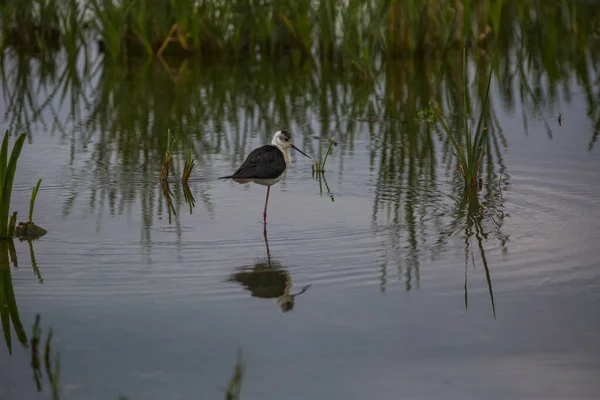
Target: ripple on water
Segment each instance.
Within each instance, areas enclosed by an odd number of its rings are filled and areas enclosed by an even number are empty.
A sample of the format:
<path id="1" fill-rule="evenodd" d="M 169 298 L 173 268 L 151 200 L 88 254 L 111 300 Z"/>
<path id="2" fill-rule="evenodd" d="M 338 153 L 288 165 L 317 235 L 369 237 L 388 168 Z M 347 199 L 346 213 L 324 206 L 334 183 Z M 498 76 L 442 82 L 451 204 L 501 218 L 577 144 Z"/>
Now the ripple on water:
<path id="1" fill-rule="evenodd" d="M 600 190 L 597 180 L 593 179 L 588 171 L 579 172 L 568 168 L 557 169 L 546 166 L 516 166 L 513 170 L 511 178 L 511 189 L 506 195 L 506 209 L 512 216 L 519 216 L 507 220 L 506 230 L 511 232 L 509 255 L 495 275 L 508 279 L 511 283 L 511 288 L 534 289 L 538 292 L 565 290 L 567 285 L 572 290 L 596 290 L 600 287 L 597 243 L 600 239 L 600 211 L 597 206 L 600 201 Z"/>

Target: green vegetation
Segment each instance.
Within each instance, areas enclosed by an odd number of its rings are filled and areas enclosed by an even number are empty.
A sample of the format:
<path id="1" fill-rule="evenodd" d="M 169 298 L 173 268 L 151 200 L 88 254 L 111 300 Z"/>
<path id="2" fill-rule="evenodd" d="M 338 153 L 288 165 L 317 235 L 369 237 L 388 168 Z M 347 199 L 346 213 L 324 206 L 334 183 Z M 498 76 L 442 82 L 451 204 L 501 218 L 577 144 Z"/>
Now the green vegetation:
<path id="1" fill-rule="evenodd" d="M 438 121 L 451 142 L 458 160 L 458 167 L 465 181 L 465 187 L 472 190 L 476 190 L 478 185 L 477 179 L 482 160 L 485 154 L 485 150 L 487 138 L 487 129 L 483 124 L 485 109 L 487 105 L 492 74 L 491 67 L 488 75 L 484 98 L 481 107 L 480 114 L 474 134 L 470 125 L 472 117 L 470 112 L 471 108 L 469 97 L 469 86 L 468 82 L 466 50 L 463 51 L 463 121 L 462 128 L 464 131 L 464 137 L 461 132 L 453 133 L 438 106 L 431 102 L 431 106 L 434 111 Z"/>
<path id="2" fill-rule="evenodd" d="M 322 147 L 320 145 L 319 148 L 318 159 L 312 166 L 312 174 L 314 178 L 315 172 L 317 175 L 325 172 L 325 164 L 330 153 L 331 153 L 333 145 L 336 144 L 334 140 L 330 139 L 329 144 L 329 146 L 323 159 L 322 151 Z"/>
<path id="3" fill-rule="evenodd" d="M 186 161 L 185 162 L 183 171 L 181 181 L 184 185 L 187 185 L 190 176 L 194 165 L 193 153 L 191 149 L 190 149 L 188 153 L 188 157 Z"/>
<path id="4" fill-rule="evenodd" d="M 499 1 L 457 0 L 434 1 L 428 0 L 349 0 L 342 5 L 338 0 L 281 0 L 275 1 L 237 0 L 227 1 L 211 0 L 199 2 L 194 0 L 124 0 L 117 2 L 110 0 L 7 0 L 0 5 L 3 46 L 40 51 L 53 50 L 62 45 L 73 50 L 76 42 L 85 37 L 100 37 L 100 50 L 113 59 L 124 59 L 135 55 L 167 57 L 196 55 L 205 58 L 223 57 L 240 59 L 274 57 L 292 53 L 302 60 L 316 59 L 328 62 L 340 62 L 358 71 L 361 76 L 372 76 L 377 58 L 399 59 L 409 55 L 424 56 L 433 53 L 442 53 L 471 44 L 486 47 L 502 41 L 514 21 L 523 28 L 538 23 L 551 23 L 545 26 L 544 43 L 562 38 L 559 25 L 565 25 L 573 33 L 594 28 L 594 15 L 577 9 L 591 6 L 564 1 L 548 2 L 508 0 Z"/>
<path id="5" fill-rule="evenodd" d="M 9 239 L 14 237 L 14 222 L 10 224 L 9 213 L 13 183 L 18 160 L 26 137 L 25 133 L 20 135 L 15 142 L 11 154 L 10 159 L 8 159 L 8 139 L 9 135 L 7 130 L 5 134 L 0 153 L 0 239 Z"/>
<path id="6" fill-rule="evenodd" d="M 316 178 L 319 182 L 320 193 L 322 197 L 323 191 L 323 183 L 325 186 L 328 194 L 332 202 L 334 202 L 334 197 L 330 190 L 325 177 L 325 166 L 327 159 L 329 155 L 332 151 L 332 147 L 337 144 L 334 140 L 330 139 L 328 148 L 323 159 L 322 146 L 319 146 L 318 159 L 311 167 L 312 171 L 312 175 L 313 179 L 316 175 Z"/>
<path id="7" fill-rule="evenodd" d="M 170 128 L 168 131 L 167 147 L 162 165 L 161 172 L 160 180 L 165 181 L 168 179 L 169 171 L 172 165 L 172 150 L 173 144 L 175 140 L 171 135 Z"/>
<path id="8" fill-rule="evenodd" d="M 173 199 L 172 198 L 173 194 L 170 188 L 169 182 L 166 179 L 162 180 L 161 178 L 161 184 L 163 196 L 166 202 L 167 207 L 169 226 L 172 222 L 172 216 L 177 214 L 176 210 L 173 203 Z"/>
<path id="9" fill-rule="evenodd" d="M 38 191 L 42 181 L 41 177 L 37 183 L 35 187 L 32 189 L 32 193 L 30 201 L 30 205 L 28 217 L 28 222 L 30 223 L 34 222 L 32 221 L 34 206 Z"/>
<path id="10" fill-rule="evenodd" d="M 193 210 L 195 206 L 195 199 L 188 184 L 182 182 L 182 186 L 184 197 L 185 202 L 189 205 L 189 209 L 191 215 Z"/>
<path id="11" fill-rule="evenodd" d="M 13 232 L 15 232 L 15 236 L 22 240 L 33 240 L 45 235 L 47 231 L 33 223 L 33 213 L 35 202 L 40 185 L 41 185 L 42 180 L 41 177 L 38 181 L 36 186 L 32 188 L 32 193 L 30 201 L 30 205 L 28 219 L 26 223 L 20 222 L 18 226 L 14 227 L 13 219 L 16 221 L 16 212 L 12 214 L 14 218 L 11 219 L 11 224 L 8 225 L 13 227 L 8 229 Z"/>

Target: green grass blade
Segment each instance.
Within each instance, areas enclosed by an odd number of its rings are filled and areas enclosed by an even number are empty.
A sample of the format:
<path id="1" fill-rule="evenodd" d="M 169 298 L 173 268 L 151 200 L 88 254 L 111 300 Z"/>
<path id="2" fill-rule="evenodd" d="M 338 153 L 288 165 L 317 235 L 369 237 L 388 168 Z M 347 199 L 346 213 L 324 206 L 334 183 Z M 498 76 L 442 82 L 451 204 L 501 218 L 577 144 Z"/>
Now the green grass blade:
<path id="1" fill-rule="evenodd" d="M 466 148 L 467 158 L 471 155 L 471 136 L 469 131 L 470 121 L 470 107 L 468 99 L 468 89 L 469 91 L 468 80 L 467 61 L 466 52 L 466 48 L 463 48 L 463 97 L 464 117 L 463 119 L 464 123 L 464 127 L 466 135 Z"/>
<path id="2" fill-rule="evenodd" d="M 491 84 L 492 75 L 493 67 L 493 53 L 490 62 L 490 67 L 486 89 L 485 94 L 480 113 L 479 120 L 477 126 L 475 140 L 476 148 L 479 149 L 483 146 L 483 142 L 486 136 L 485 130 L 481 130 L 481 126 L 483 121 L 484 114 L 488 103 L 489 92 Z"/>
<path id="3" fill-rule="evenodd" d="M 463 168 L 465 168 L 467 160 L 466 161 L 465 156 L 459 143 L 451 132 L 450 128 L 447 125 L 440 111 L 436 105 L 432 102 L 429 103 L 434 112 L 434 114 L 442 126 L 443 129 L 449 138 L 456 152 L 459 159 L 459 162 Z"/>
<path id="4" fill-rule="evenodd" d="M 326 168 L 325 167 L 325 164 L 329 155 L 331 152 L 332 147 L 334 143 L 334 140 L 330 140 L 330 143 L 324 159 L 322 165 L 322 169 Z"/>
<path id="5" fill-rule="evenodd" d="M 0 189 L 4 187 L 4 183 L 6 175 L 8 146 L 8 129 L 5 134 L 0 152 Z M 3 193 L 0 191 L 0 236 L 3 236 L 3 232 L 4 226 L 7 226 L 8 222 L 8 212 L 5 216 L 1 214 L 1 210 L 3 209 L 2 205 L 4 201 Z"/>
<path id="6" fill-rule="evenodd" d="M 29 211 L 28 220 L 31 224 L 32 223 L 32 219 L 35 201 L 42 181 L 42 178 L 40 178 L 37 183 L 37 185 L 33 188 L 30 203 L 30 207 Z"/>

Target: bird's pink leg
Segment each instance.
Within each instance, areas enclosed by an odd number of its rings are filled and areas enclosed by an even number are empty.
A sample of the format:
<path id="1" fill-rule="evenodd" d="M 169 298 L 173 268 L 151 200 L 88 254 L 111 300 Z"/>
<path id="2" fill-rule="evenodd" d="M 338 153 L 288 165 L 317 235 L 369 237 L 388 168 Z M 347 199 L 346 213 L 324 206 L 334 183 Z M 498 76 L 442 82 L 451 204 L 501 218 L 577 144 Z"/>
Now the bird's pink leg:
<path id="1" fill-rule="evenodd" d="M 263 214 L 264 218 L 264 222 L 266 225 L 267 209 L 268 202 L 270 190 L 270 186 L 268 186 L 266 198 L 264 212 Z"/>

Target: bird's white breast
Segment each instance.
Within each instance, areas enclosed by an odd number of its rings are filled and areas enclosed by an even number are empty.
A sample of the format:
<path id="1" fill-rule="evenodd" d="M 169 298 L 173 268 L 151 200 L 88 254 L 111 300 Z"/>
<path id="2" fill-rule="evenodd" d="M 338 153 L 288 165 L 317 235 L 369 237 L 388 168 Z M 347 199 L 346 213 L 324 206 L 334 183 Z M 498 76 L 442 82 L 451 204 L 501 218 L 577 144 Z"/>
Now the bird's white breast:
<path id="1" fill-rule="evenodd" d="M 291 163 L 291 158 L 289 152 L 288 153 L 287 149 L 284 149 L 278 144 L 274 145 L 282 152 L 285 160 L 286 165 L 286 169 Z"/>

